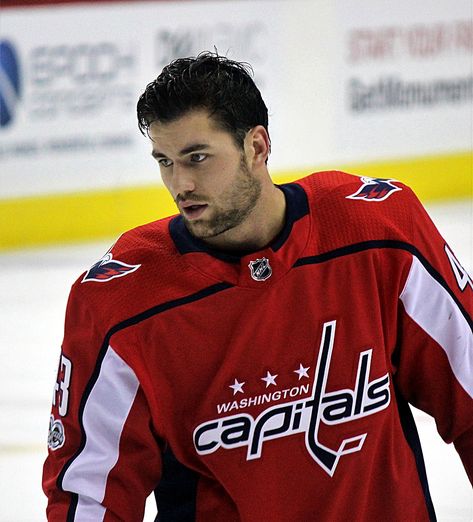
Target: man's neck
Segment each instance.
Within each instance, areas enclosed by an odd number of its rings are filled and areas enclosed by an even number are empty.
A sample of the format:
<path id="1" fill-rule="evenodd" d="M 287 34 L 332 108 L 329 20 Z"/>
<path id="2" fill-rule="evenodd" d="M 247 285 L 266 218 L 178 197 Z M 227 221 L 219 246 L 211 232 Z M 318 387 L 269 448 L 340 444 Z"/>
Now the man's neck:
<path id="1" fill-rule="evenodd" d="M 285 197 L 283 192 L 271 182 L 263 187 L 260 199 L 255 207 L 241 224 L 217 236 L 211 238 L 207 238 L 203 241 L 213 249 L 234 252 L 247 252 L 259 250 L 270 244 L 283 228 L 285 223 L 286 203 Z"/>

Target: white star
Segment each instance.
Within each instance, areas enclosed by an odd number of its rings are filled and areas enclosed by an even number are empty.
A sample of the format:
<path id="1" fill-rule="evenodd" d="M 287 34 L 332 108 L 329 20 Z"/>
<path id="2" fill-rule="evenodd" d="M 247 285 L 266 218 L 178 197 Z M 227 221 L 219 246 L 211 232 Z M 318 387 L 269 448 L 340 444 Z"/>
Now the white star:
<path id="1" fill-rule="evenodd" d="M 266 382 L 266 388 L 270 385 L 276 385 L 276 381 L 275 380 L 278 375 L 271 375 L 269 371 L 267 371 L 267 373 L 266 377 L 260 379 Z"/>
<path id="2" fill-rule="evenodd" d="M 234 395 L 239 392 L 244 394 L 243 387 L 245 383 L 246 382 L 242 382 L 240 383 L 236 378 L 234 381 L 234 384 L 230 385 L 229 387 L 233 389 L 233 395 Z"/>
<path id="3" fill-rule="evenodd" d="M 301 363 L 300 364 L 299 369 L 293 372 L 298 374 L 298 380 L 299 380 L 303 377 L 309 378 L 308 371 L 310 367 L 303 367 Z"/>

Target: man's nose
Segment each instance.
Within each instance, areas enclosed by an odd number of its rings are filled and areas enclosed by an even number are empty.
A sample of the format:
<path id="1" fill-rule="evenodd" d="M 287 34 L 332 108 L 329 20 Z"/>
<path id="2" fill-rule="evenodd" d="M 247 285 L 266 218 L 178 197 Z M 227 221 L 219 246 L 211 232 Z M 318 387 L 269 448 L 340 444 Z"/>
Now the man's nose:
<path id="1" fill-rule="evenodd" d="M 193 192 L 195 189 L 195 183 L 193 174 L 190 169 L 180 165 L 174 163 L 173 168 L 173 191 L 176 195 L 180 194 L 181 195 L 187 192 Z"/>

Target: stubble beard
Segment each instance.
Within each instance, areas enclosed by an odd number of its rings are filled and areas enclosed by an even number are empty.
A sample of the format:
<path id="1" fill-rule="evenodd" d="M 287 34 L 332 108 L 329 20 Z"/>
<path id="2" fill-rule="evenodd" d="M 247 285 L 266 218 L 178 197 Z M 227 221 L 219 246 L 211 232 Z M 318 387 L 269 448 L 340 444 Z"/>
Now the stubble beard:
<path id="1" fill-rule="evenodd" d="M 261 182 L 252 175 L 246 163 L 244 156 L 242 156 L 239 167 L 239 173 L 235 182 L 222 196 L 223 206 L 213 208 L 213 214 L 210 218 L 191 221 L 183 217 L 184 222 L 190 233 L 195 237 L 202 240 L 213 238 L 222 234 L 236 227 L 245 221 L 255 207 L 261 195 Z"/>

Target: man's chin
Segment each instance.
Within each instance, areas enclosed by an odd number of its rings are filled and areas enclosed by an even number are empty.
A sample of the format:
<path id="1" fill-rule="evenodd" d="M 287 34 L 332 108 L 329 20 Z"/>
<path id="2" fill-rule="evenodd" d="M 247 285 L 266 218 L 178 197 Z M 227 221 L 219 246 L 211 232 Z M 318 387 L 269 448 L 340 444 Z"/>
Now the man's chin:
<path id="1" fill-rule="evenodd" d="M 205 224 L 199 220 L 189 220 L 184 217 L 183 219 L 184 223 L 190 234 L 194 237 L 198 239 L 204 239 L 208 237 L 212 237 L 211 232 Z"/>
<path id="2" fill-rule="evenodd" d="M 190 221 L 184 218 L 184 222 L 190 234 L 194 237 L 202 241 L 209 240 L 218 236 L 219 236 L 228 230 L 226 227 L 221 230 L 215 229 L 215 227 L 211 227 L 202 220 L 196 220 Z"/>

